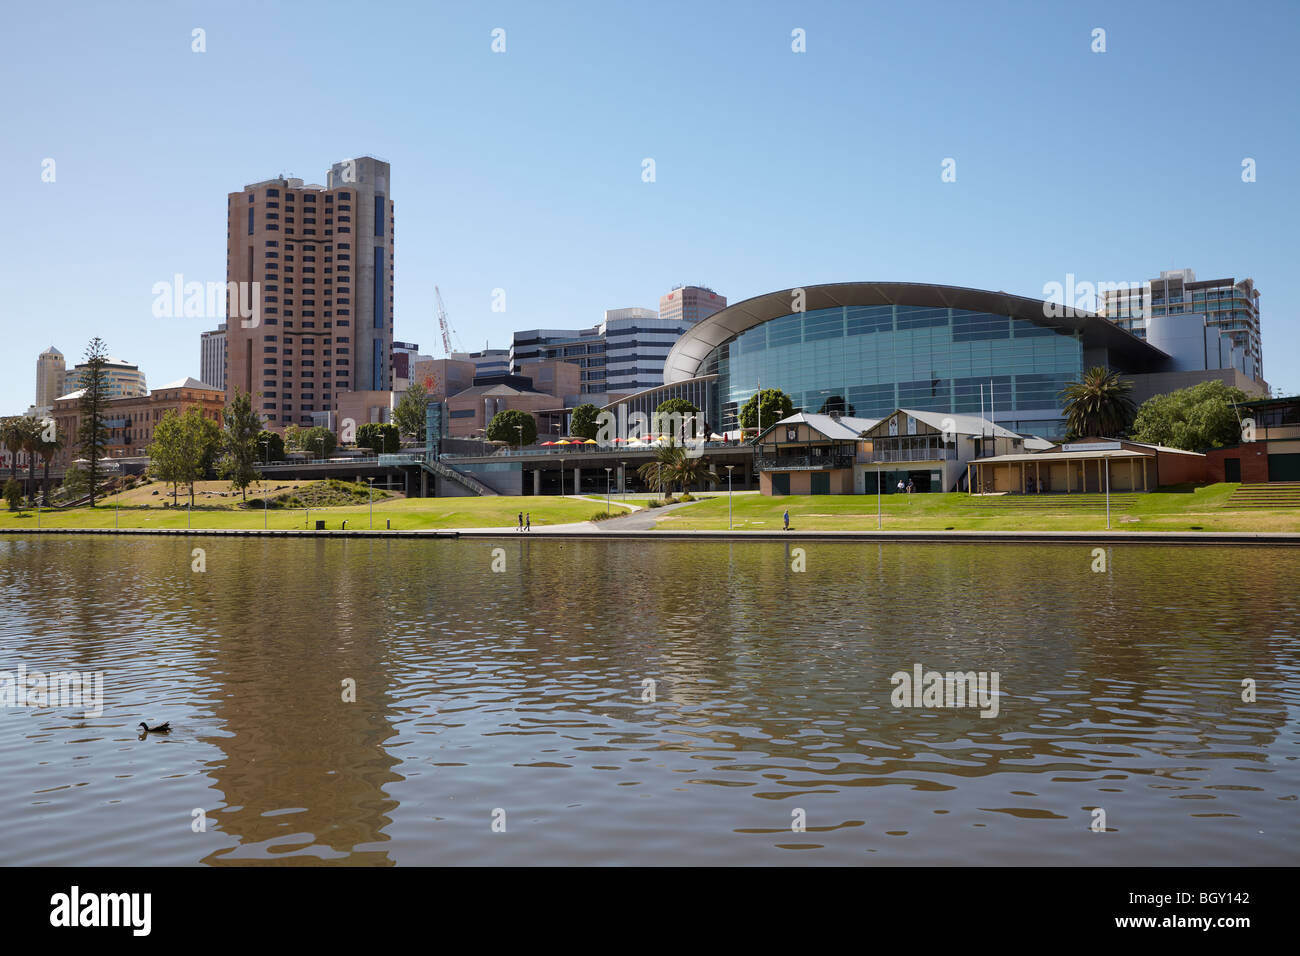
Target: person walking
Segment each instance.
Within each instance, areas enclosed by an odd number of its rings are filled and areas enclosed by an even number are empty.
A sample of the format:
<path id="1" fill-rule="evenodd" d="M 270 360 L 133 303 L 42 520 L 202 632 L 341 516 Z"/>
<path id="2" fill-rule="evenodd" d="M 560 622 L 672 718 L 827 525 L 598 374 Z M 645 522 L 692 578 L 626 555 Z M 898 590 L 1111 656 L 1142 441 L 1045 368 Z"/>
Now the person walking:
<path id="1" fill-rule="evenodd" d="M 526 513 L 524 520 L 524 532 L 530 531 L 531 527 L 531 517 L 530 513 Z"/>
<path id="2" fill-rule="evenodd" d="M 911 494 L 915 491 L 913 481 L 909 478 L 906 488 L 908 494 Z"/>
<path id="3" fill-rule="evenodd" d="M 517 531 L 522 531 L 524 523 L 524 517 L 522 512 L 519 512 L 517 520 Z"/>
<path id="4" fill-rule="evenodd" d="M 905 490 L 905 486 L 903 481 L 901 478 L 898 482 L 897 487 L 899 493 L 903 493 Z"/>
<path id="5" fill-rule="evenodd" d="M 784 511 L 783 518 L 783 531 L 789 531 L 789 525 L 790 517 L 788 509 Z"/>

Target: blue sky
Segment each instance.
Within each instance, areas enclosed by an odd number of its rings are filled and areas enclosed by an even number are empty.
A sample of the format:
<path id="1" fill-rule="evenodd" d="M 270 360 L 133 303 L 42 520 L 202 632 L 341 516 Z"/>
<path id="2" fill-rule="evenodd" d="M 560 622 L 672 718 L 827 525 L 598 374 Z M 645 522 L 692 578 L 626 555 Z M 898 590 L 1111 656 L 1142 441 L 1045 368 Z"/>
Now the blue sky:
<path id="1" fill-rule="evenodd" d="M 391 161 L 396 217 L 396 337 L 441 355 L 432 289 L 438 284 L 462 345 L 506 347 L 512 329 L 595 325 L 605 308 L 657 305 L 659 295 L 678 283 L 705 283 L 735 301 L 779 288 L 846 280 L 930 281 L 1041 296 L 1046 282 L 1144 280 L 1164 269 L 1192 267 L 1201 278 L 1254 276 L 1261 293 L 1265 375 L 1272 385 L 1300 392 L 1296 90 L 1300 4 L 1118 3 L 597 2 L 573 3 L 13 3 L 0 34 L 0 216 L 1 309 L 0 412 L 20 412 L 33 401 L 36 354 L 53 343 L 74 362 L 94 334 L 105 338 L 112 354 L 141 364 L 152 385 L 199 373 L 199 333 L 216 320 L 153 317 L 151 286 L 180 272 L 189 281 L 224 281 L 226 193 L 282 173 L 321 183 L 331 162 L 367 153 Z M 1241 182 L 1242 158 L 1257 161 L 1257 182 Z M 956 159 L 957 182 L 941 182 L 941 162 Z M 1091 52 L 1093 28 L 1106 30 L 1106 53 Z M 191 52 L 193 29 L 206 31 L 206 53 Z M 793 29 L 806 31 L 806 53 L 791 52 Z M 491 32 L 505 29 L 506 52 L 493 54 Z M 495 288 L 505 289 L 506 312 L 491 311 Z M 655 182 L 642 182 L 643 159 L 655 160 Z M 43 159 L 55 160 L 55 182 L 42 182 Z"/>

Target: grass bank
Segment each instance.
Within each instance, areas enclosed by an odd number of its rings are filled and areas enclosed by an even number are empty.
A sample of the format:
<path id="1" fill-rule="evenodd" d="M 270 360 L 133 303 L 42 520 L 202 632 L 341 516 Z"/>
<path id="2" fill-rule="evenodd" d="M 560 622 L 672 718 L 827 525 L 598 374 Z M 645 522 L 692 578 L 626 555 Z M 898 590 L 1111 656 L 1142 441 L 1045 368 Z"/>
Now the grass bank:
<path id="1" fill-rule="evenodd" d="M 1093 531 L 1106 528 L 1105 501 L 1099 496 L 1063 496 L 1019 498 L 1012 496 L 982 498 L 959 494 L 894 494 L 880 499 L 884 529 L 893 530 Z M 1300 510 L 1232 510 L 1227 502 L 1237 484 L 1223 483 L 1201 487 L 1112 497 L 1111 530 L 1179 531 L 1300 532 Z M 877 526 L 876 496 L 772 496 L 748 495 L 733 499 L 735 530 L 780 530 L 784 511 L 789 510 L 793 530 L 874 530 Z M 728 503 L 725 494 L 680 508 L 657 519 L 656 528 L 667 530 L 725 530 L 728 526 Z"/>
<path id="2" fill-rule="evenodd" d="M 94 508 L 83 507 L 59 511 L 42 511 L 39 523 L 41 528 L 113 528 L 238 530 L 266 528 L 280 530 L 314 528 L 316 520 L 324 520 L 329 531 L 341 528 L 345 520 L 349 529 L 370 528 L 370 504 L 366 501 L 347 505 L 306 509 L 241 507 L 239 496 L 220 498 L 216 489 L 227 490 L 225 483 L 213 483 L 214 489 L 204 488 L 191 513 L 185 506 L 188 499 L 182 496 L 180 508 L 162 507 L 163 497 L 151 494 L 158 486 L 138 488 L 106 499 Z M 412 499 L 394 497 L 373 502 L 374 527 L 381 529 L 390 523 L 394 530 L 515 527 L 519 511 L 530 513 L 532 527 L 587 521 L 596 509 L 592 502 L 565 498 L 499 496 L 495 497 L 433 498 Z M 38 527 L 34 508 L 18 512 L 0 511 L 0 530 Z M 614 502 L 610 510 L 616 514 L 625 511 Z M 307 483 L 286 483 L 283 492 L 291 485 L 307 487 Z"/>

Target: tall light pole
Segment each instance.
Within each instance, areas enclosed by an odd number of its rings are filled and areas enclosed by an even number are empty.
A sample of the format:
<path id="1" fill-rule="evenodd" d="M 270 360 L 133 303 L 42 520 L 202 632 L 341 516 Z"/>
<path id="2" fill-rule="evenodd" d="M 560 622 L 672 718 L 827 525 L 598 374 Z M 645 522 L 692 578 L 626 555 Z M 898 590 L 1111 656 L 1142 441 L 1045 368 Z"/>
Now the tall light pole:
<path id="1" fill-rule="evenodd" d="M 621 483 L 620 492 L 623 499 L 626 500 L 627 486 L 627 461 L 621 461 Z"/>
<path id="2" fill-rule="evenodd" d="M 607 465 L 604 469 L 607 473 L 607 517 L 610 512 L 610 488 L 612 467 Z"/>
<path id="3" fill-rule="evenodd" d="M 517 450 L 522 448 L 522 425 L 518 423 L 515 427 L 518 433 L 518 437 Z"/>
<path id="4" fill-rule="evenodd" d="M 264 447 L 264 463 L 269 465 L 269 439 L 262 439 L 257 443 Z"/>
<path id="5" fill-rule="evenodd" d="M 369 514 L 370 529 L 373 530 L 373 485 L 374 477 L 370 475 L 367 479 L 369 484 L 370 502 L 370 516 Z"/>
<path id="6" fill-rule="evenodd" d="M 877 465 L 878 504 L 878 530 L 882 530 L 882 508 L 881 504 L 882 500 L 881 495 L 881 473 L 879 467 L 879 462 Z"/>
<path id="7" fill-rule="evenodd" d="M 561 497 L 564 497 L 565 480 L 564 471 L 564 459 L 560 458 L 560 465 L 561 491 Z"/>
<path id="8" fill-rule="evenodd" d="M 1107 530 L 1111 529 L 1110 495 L 1109 480 L 1109 456 L 1103 456 L 1103 462 L 1106 472 L 1105 481 L 1106 503 L 1106 510 Z"/>
<path id="9" fill-rule="evenodd" d="M 732 518 L 732 473 L 735 465 L 731 464 L 725 466 L 728 474 L 728 489 L 729 511 L 729 531 L 732 530 L 733 521 Z"/>

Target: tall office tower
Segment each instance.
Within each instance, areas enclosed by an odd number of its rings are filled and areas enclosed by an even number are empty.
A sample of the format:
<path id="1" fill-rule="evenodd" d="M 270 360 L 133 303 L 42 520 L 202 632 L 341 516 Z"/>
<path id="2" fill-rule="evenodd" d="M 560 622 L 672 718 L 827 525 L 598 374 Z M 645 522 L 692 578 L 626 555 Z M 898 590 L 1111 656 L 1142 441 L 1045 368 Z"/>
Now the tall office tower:
<path id="1" fill-rule="evenodd" d="M 394 340 L 391 351 L 392 391 L 406 391 L 412 383 L 412 375 L 413 367 L 418 358 L 419 345 L 415 343 L 398 342 Z"/>
<path id="2" fill-rule="evenodd" d="M 511 373 L 529 376 L 529 365 L 550 361 L 566 361 L 578 365 L 581 370 L 581 393 L 605 393 L 605 338 L 599 325 L 586 329 L 561 330 L 553 329 L 536 329 L 517 332 L 513 334 L 510 352 Z"/>
<path id="3" fill-rule="evenodd" d="M 227 335 L 227 323 L 221 323 L 216 330 L 201 332 L 200 379 L 201 381 L 223 391 L 226 389 Z"/>
<path id="4" fill-rule="evenodd" d="M 236 387 L 259 396 L 254 404 L 270 428 L 282 429 L 289 424 L 308 425 L 336 409 L 341 391 L 386 391 L 392 388 L 390 360 L 393 338 L 394 204 L 390 197 L 390 164 L 368 156 L 333 164 L 324 187 L 285 177 L 251 184 L 228 196 L 227 282 L 240 283 L 238 296 L 228 295 L 226 390 L 228 401 Z M 260 303 L 259 315 L 250 318 L 242 304 Z"/>
<path id="5" fill-rule="evenodd" d="M 39 409 L 48 409 L 53 407 L 54 401 L 64 393 L 63 388 L 66 372 L 66 363 L 63 354 L 53 346 L 39 354 L 37 363 L 35 405 Z"/>
<path id="6" fill-rule="evenodd" d="M 106 357 L 104 368 L 104 384 L 107 397 L 111 399 L 143 397 L 148 391 L 145 377 L 138 366 L 113 357 Z M 86 364 L 80 363 L 63 376 L 62 394 L 68 394 L 84 387 L 85 377 L 89 369 Z"/>
<path id="7" fill-rule="evenodd" d="M 675 288 L 660 298 L 659 319 L 683 322 L 689 327 L 727 306 L 727 299 L 706 287 L 688 285 Z"/>
<path id="8" fill-rule="evenodd" d="M 606 310 L 604 323 L 599 327 L 605 338 L 605 391 L 612 393 L 631 393 L 662 385 L 665 361 L 672 347 L 693 323 L 680 318 L 662 319 L 654 310 L 641 308 Z"/>
<path id="9" fill-rule="evenodd" d="M 1207 325 L 1229 335 L 1234 346 L 1241 349 L 1247 360 L 1253 364 L 1257 377 L 1263 378 L 1259 307 L 1259 293 L 1250 277 L 1240 281 L 1230 278 L 1197 281 L 1193 269 L 1162 271 L 1158 278 L 1152 279 L 1139 289 L 1103 290 L 1099 311 L 1102 315 L 1141 338 L 1146 338 L 1148 309 L 1151 317 L 1189 313 L 1205 315 Z"/>
<path id="10" fill-rule="evenodd" d="M 473 362 L 476 369 L 476 376 L 504 375 L 510 373 L 510 349 L 493 349 L 486 347 L 482 350 L 471 352 L 460 352 L 452 353 L 451 358 L 456 360 Z"/>

